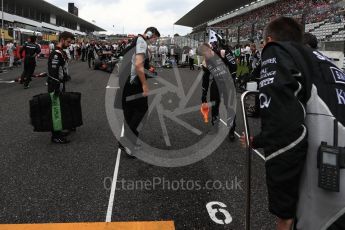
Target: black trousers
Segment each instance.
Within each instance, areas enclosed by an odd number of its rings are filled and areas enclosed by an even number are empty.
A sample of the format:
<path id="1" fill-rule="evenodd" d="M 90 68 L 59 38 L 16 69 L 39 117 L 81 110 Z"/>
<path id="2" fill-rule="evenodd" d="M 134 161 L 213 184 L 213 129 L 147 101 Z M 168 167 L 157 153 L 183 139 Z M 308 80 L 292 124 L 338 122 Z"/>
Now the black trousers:
<path id="1" fill-rule="evenodd" d="M 88 65 L 90 69 L 91 67 L 91 60 L 95 58 L 94 57 L 93 55 L 88 55 Z"/>
<path id="2" fill-rule="evenodd" d="M 221 97 L 223 97 L 225 108 L 226 106 L 227 112 L 228 110 L 227 115 L 229 116 L 231 115 L 229 105 L 229 92 L 225 87 L 225 85 L 220 82 L 217 84 L 215 80 L 213 80 L 210 87 L 210 100 L 213 104 L 211 109 L 212 119 L 213 122 L 218 119 L 219 119 L 219 110 L 221 99 Z M 232 126 L 230 129 L 230 132 L 234 132 L 236 127 L 236 117 L 235 115 L 234 120 Z M 220 91 L 219 89 L 220 86 Z"/>
<path id="3" fill-rule="evenodd" d="M 248 67 L 250 64 L 250 54 L 246 54 L 245 57 L 246 59 L 246 63 Z"/>
<path id="4" fill-rule="evenodd" d="M 242 55 L 240 57 L 240 64 L 244 64 L 245 62 L 245 57 L 246 56 Z"/>
<path id="5" fill-rule="evenodd" d="M 189 58 L 189 62 L 190 70 L 194 70 L 194 58 Z"/>
<path id="6" fill-rule="evenodd" d="M 179 62 L 179 55 L 177 53 L 175 56 L 176 63 L 178 66 Z"/>
<path id="7" fill-rule="evenodd" d="M 137 78 L 134 83 L 131 84 L 128 79 L 124 87 L 123 95 L 122 100 L 122 104 L 125 121 L 124 128 L 124 135 L 132 144 L 136 144 L 137 138 L 139 136 L 139 132 L 138 127 L 142 122 L 148 110 L 148 98 L 142 96 L 143 91 L 141 81 Z M 135 99 L 133 99 L 133 96 L 136 96 Z"/>
<path id="8" fill-rule="evenodd" d="M 33 74 L 35 70 L 36 65 L 36 61 L 34 57 L 25 57 L 24 62 L 24 70 L 22 74 L 22 83 L 23 81 L 24 85 L 28 85 L 30 82 Z"/>
<path id="9" fill-rule="evenodd" d="M 81 60 L 84 62 L 85 61 L 86 51 L 87 50 L 83 49 L 81 51 Z"/>

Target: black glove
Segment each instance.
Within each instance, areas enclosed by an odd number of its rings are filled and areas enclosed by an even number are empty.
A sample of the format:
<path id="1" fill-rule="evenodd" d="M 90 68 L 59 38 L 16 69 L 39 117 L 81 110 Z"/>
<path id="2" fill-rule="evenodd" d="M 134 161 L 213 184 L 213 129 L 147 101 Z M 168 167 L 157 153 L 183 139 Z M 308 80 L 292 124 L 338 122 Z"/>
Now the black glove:
<path id="1" fill-rule="evenodd" d="M 71 80 L 71 76 L 70 75 L 64 74 L 62 81 L 62 82 L 66 82 L 70 80 Z"/>
<path id="2" fill-rule="evenodd" d="M 54 92 L 54 96 L 58 97 L 59 95 L 60 97 L 61 92 L 59 88 L 55 88 Z"/>
<path id="3" fill-rule="evenodd" d="M 202 70 L 205 72 L 209 72 L 209 71 L 203 64 L 202 66 Z"/>
<path id="4" fill-rule="evenodd" d="M 60 87 L 62 83 L 60 82 L 56 82 L 52 83 L 54 84 L 53 88 L 54 86 L 54 95 L 56 96 L 60 96 L 61 92 Z"/>
<path id="5" fill-rule="evenodd" d="M 201 98 L 202 103 L 207 103 L 207 97 L 206 96 L 202 96 L 202 100 Z"/>

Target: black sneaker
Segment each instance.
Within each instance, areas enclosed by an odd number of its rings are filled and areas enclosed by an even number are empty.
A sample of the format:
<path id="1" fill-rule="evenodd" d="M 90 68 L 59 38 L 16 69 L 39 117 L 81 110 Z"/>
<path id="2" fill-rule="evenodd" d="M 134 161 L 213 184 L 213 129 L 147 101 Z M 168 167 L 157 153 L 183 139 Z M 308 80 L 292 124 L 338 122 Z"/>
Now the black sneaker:
<path id="1" fill-rule="evenodd" d="M 24 89 L 29 89 L 31 87 L 27 84 L 25 84 L 24 87 Z"/>
<path id="2" fill-rule="evenodd" d="M 68 130 L 64 131 L 61 131 L 61 135 L 62 137 L 66 137 L 72 133 Z"/>
<path id="3" fill-rule="evenodd" d="M 220 121 L 219 117 L 213 117 L 212 116 L 211 121 L 212 126 L 208 134 L 210 135 L 214 135 L 218 133 L 220 126 Z"/>
<path id="4" fill-rule="evenodd" d="M 55 138 L 52 137 L 51 141 L 53 142 L 51 143 L 61 144 L 65 144 L 70 143 L 70 141 L 63 137 Z"/>
<path id="5" fill-rule="evenodd" d="M 234 132 L 230 131 L 228 136 L 230 141 L 233 142 L 235 140 L 235 136 Z"/>
<path id="6" fill-rule="evenodd" d="M 123 146 L 119 141 L 118 143 L 118 148 L 121 149 L 122 152 L 126 153 L 126 154 L 128 158 L 133 158 L 131 159 L 137 158 L 133 155 L 133 151 L 132 151 L 127 147 Z"/>

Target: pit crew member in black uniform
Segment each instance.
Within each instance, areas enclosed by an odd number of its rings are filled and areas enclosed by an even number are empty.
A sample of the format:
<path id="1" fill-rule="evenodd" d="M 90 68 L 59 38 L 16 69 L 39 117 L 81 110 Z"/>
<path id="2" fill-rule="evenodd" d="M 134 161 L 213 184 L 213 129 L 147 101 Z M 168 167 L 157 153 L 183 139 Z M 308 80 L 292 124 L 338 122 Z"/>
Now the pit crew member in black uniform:
<path id="1" fill-rule="evenodd" d="M 64 85 L 66 81 L 68 76 L 66 70 L 67 66 L 66 65 L 68 58 L 64 49 L 68 48 L 74 39 L 74 35 L 69 32 L 62 32 L 59 37 L 59 43 L 55 46 L 55 50 L 49 55 L 48 64 L 48 77 L 47 81 L 48 85 L 48 93 L 54 92 L 55 95 L 58 95 L 65 90 L 65 85 Z M 52 131 L 52 135 L 51 140 L 54 143 L 61 144 L 65 144 L 70 142 L 66 139 L 64 133 L 60 131 Z"/>
<path id="2" fill-rule="evenodd" d="M 125 121 L 124 137 L 131 143 L 125 143 L 119 142 L 119 147 L 129 155 L 133 155 L 133 151 L 137 148 L 137 138 L 139 135 L 138 127 L 144 118 L 148 109 L 148 97 L 149 91 L 148 84 L 146 79 L 147 75 L 146 73 L 150 67 L 149 62 L 149 58 L 148 43 L 154 44 L 160 36 L 160 34 L 156 27 L 150 27 L 145 30 L 144 35 L 139 35 L 136 40 L 135 47 L 133 47 L 134 52 L 131 58 L 130 72 L 130 76 L 127 76 L 127 80 L 124 86 L 122 98 L 122 104 Z M 138 94 L 143 96 L 133 100 L 126 100 L 131 97 Z M 134 145 L 134 149 L 131 145 Z"/>
<path id="3" fill-rule="evenodd" d="M 217 126 L 220 120 L 219 114 L 219 110 L 221 94 L 223 94 L 225 100 L 224 102 L 227 106 L 227 100 L 229 96 L 229 92 L 230 88 L 228 89 L 219 90 L 221 83 L 217 83 L 215 77 L 211 73 L 208 67 L 208 58 L 206 58 L 202 65 L 204 73 L 202 83 L 202 103 L 207 103 L 207 94 L 210 86 L 210 101 L 214 103 L 211 110 L 212 117 L 211 119 L 212 125 Z M 235 58 L 232 53 L 230 49 L 223 49 L 219 46 L 219 42 L 212 43 L 212 47 L 207 44 L 202 45 L 203 48 L 201 50 L 204 54 L 208 49 L 212 49 L 212 51 L 219 59 L 223 61 L 223 63 L 228 69 L 230 75 L 224 76 L 227 78 L 232 78 L 233 83 L 235 83 L 237 66 Z M 230 112 L 226 122 L 229 128 L 230 126 L 229 138 L 232 142 L 235 138 L 235 133 L 234 135 L 236 125 L 235 118 L 230 116 Z M 211 80 L 211 86 L 209 85 Z"/>
<path id="4" fill-rule="evenodd" d="M 41 50 L 38 44 L 36 44 L 36 36 L 31 36 L 29 39 L 28 43 L 24 44 L 24 45 L 20 50 L 20 55 L 22 59 L 23 57 L 23 53 L 25 50 L 24 66 L 24 70 L 21 77 L 23 79 L 21 80 L 24 84 L 24 89 L 28 89 L 31 78 L 35 70 L 36 64 L 36 59 L 37 55 L 41 52 Z"/>
<path id="5" fill-rule="evenodd" d="M 92 42 L 87 46 L 86 50 L 88 63 L 89 68 L 91 68 L 91 60 L 94 59 L 95 59 L 95 53 L 96 49 L 95 47 L 95 43 L 94 41 L 90 41 Z"/>
<path id="6" fill-rule="evenodd" d="M 334 130 L 332 125 L 335 123 L 339 133 L 339 146 L 345 147 L 345 74 L 320 53 L 308 48 L 303 45 L 303 27 L 292 18 L 280 17 L 271 22 L 265 29 L 264 37 L 266 45 L 262 52 L 261 76 L 260 87 L 261 133 L 251 139 L 251 147 L 256 148 L 264 148 L 266 160 L 265 166 L 269 205 L 270 212 L 277 216 L 277 230 L 290 230 L 294 226 L 299 230 L 312 230 L 319 229 L 336 230 L 345 229 L 344 219 L 345 197 L 345 186 L 341 183 L 340 192 L 336 193 L 322 189 L 318 183 L 318 149 L 322 142 L 333 143 Z M 340 172 L 342 181 L 345 173 L 341 168 Z M 241 142 L 245 144 L 245 136 L 241 136 Z"/>

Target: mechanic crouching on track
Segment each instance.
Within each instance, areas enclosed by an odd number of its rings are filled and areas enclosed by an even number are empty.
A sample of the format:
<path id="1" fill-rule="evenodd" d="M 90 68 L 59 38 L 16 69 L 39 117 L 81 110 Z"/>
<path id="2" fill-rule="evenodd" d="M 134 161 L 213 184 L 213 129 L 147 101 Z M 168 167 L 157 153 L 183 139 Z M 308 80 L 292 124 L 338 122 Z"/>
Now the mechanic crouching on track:
<path id="1" fill-rule="evenodd" d="M 221 103 L 221 99 L 223 96 L 223 102 L 226 107 L 227 111 L 227 118 L 226 123 L 230 130 L 228 136 L 230 141 L 235 141 L 236 115 L 234 114 L 230 105 L 231 94 L 234 93 L 235 89 L 233 86 L 235 81 L 237 67 L 236 64 L 235 59 L 232 53 L 229 49 L 222 49 L 218 44 L 222 41 L 212 42 L 212 46 L 206 43 L 199 47 L 199 52 L 206 58 L 202 64 L 203 72 L 204 72 L 202 82 L 202 103 L 207 103 L 207 94 L 210 87 L 210 100 L 213 104 L 212 105 L 211 112 L 212 116 L 211 121 L 214 130 L 217 130 L 220 122 L 219 108 Z M 226 66 L 226 69 L 222 68 Z"/>
<path id="2" fill-rule="evenodd" d="M 250 138 L 252 148 L 263 148 L 266 156 L 266 179 L 268 191 L 269 211 L 278 217 L 277 230 L 289 230 L 293 229 L 304 230 L 345 230 L 345 181 L 344 163 L 339 159 L 345 159 L 345 148 L 339 146 L 345 146 L 345 74 L 328 60 L 325 56 L 303 45 L 303 27 L 292 18 L 280 17 L 269 23 L 265 30 L 264 37 L 266 43 L 262 53 L 260 93 L 261 134 Z M 244 134 L 241 138 L 242 145 L 246 143 Z"/>

